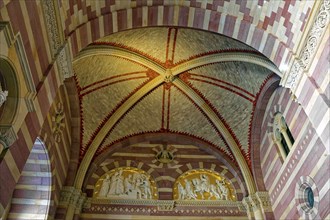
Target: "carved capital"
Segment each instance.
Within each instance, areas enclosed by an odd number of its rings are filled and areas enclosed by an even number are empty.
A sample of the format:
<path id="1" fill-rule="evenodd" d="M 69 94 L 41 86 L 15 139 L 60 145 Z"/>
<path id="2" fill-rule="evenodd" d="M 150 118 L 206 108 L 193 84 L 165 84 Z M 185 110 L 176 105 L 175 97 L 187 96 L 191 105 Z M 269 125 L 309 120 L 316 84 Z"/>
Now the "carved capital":
<path id="1" fill-rule="evenodd" d="M 244 199 L 243 197 L 242 204 L 243 205 L 242 208 L 244 207 L 243 211 L 244 210 L 249 213 L 252 212 L 253 212 L 253 205 L 250 200 L 249 197 L 245 197 Z"/>
<path id="2" fill-rule="evenodd" d="M 70 206 L 74 208 L 76 213 L 80 213 L 82 209 L 85 205 L 84 204 L 86 200 L 86 194 L 81 192 L 81 190 L 79 190 L 73 187 L 69 186 L 64 186 L 61 191 L 60 196 L 60 200 L 59 205 L 65 207 L 66 207 Z"/>
<path id="3" fill-rule="evenodd" d="M 264 192 L 256 192 L 255 194 L 260 203 L 261 208 L 266 212 L 271 212 L 272 210 L 272 206 L 269 195 L 267 191 L 262 191 Z"/>
<path id="4" fill-rule="evenodd" d="M 270 198 L 268 192 L 264 191 L 265 192 L 257 192 L 254 194 L 248 196 L 243 199 L 242 204 L 243 206 L 240 208 L 251 214 L 252 212 L 257 213 L 256 211 L 264 210 L 262 211 L 265 212 L 272 212 L 272 208 Z"/>
<path id="5" fill-rule="evenodd" d="M 72 195 L 74 190 L 76 189 L 73 187 L 64 186 L 61 191 L 60 194 L 60 200 L 59 204 L 63 206 L 66 206 L 70 204 L 71 198 Z"/>

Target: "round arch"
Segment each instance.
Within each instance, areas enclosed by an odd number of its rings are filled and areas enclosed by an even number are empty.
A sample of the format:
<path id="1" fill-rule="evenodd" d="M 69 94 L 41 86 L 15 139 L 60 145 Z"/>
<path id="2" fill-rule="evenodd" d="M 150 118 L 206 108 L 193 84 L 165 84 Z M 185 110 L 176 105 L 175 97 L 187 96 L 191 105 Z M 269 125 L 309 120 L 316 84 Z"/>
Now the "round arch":
<path id="1" fill-rule="evenodd" d="M 108 149 L 98 156 L 94 158 L 93 162 L 90 165 L 85 177 L 84 182 L 84 186 L 86 186 L 88 180 L 97 169 L 102 162 L 110 155 L 118 149 L 126 147 L 132 145 L 145 142 L 150 143 L 168 143 L 172 144 L 193 145 L 212 155 L 214 155 L 219 161 L 223 163 L 234 176 L 236 178 L 244 196 L 248 195 L 247 187 L 242 174 L 237 164 L 233 163 L 231 159 L 220 151 L 210 144 L 198 138 L 189 135 L 176 133 L 167 132 L 165 133 L 160 132 L 158 133 L 145 133 L 133 135 L 129 137 L 117 141 L 113 144 L 107 148 Z"/>
<path id="2" fill-rule="evenodd" d="M 266 191 L 265 187 L 261 168 L 260 147 L 262 140 L 259 132 L 262 126 L 263 119 L 265 114 L 266 107 L 271 96 L 274 92 L 279 86 L 280 79 L 278 77 L 274 77 L 266 83 L 263 88 L 260 92 L 256 103 L 254 108 L 255 108 L 251 125 L 250 139 L 251 151 L 251 160 L 252 170 L 257 189 L 257 191 Z"/>

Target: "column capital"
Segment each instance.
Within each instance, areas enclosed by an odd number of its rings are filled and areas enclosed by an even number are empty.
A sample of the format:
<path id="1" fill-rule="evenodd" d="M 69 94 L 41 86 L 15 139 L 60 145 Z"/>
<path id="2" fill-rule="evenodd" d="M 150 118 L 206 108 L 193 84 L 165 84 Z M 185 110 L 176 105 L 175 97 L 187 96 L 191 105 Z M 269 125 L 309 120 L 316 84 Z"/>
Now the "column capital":
<path id="1" fill-rule="evenodd" d="M 82 191 L 71 186 L 64 186 L 61 191 L 60 195 L 60 199 L 59 206 L 66 207 L 71 207 L 75 209 L 75 213 L 78 214 L 80 213 L 84 204 L 86 200 L 86 194 L 81 192 Z"/>

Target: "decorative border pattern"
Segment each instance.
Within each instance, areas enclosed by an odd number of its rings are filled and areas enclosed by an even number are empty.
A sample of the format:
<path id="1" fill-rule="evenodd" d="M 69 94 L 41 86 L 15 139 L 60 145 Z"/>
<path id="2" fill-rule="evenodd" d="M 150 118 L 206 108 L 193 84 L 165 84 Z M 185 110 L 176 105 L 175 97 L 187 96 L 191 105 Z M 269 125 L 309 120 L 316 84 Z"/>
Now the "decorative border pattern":
<path id="1" fill-rule="evenodd" d="M 321 6 L 320 10 L 310 31 L 305 44 L 304 48 L 300 54 L 299 58 L 295 59 L 291 68 L 289 72 L 287 72 L 283 78 L 282 83 L 281 83 L 284 87 L 289 88 L 295 93 L 295 91 L 300 80 L 302 78 L 303 72 L 309 68 L 310 62 L 315 55 L 316 52 L 322 38 L 322 37 L 326 31 L 330 18 L 330 0 L 325 0 Z"/>

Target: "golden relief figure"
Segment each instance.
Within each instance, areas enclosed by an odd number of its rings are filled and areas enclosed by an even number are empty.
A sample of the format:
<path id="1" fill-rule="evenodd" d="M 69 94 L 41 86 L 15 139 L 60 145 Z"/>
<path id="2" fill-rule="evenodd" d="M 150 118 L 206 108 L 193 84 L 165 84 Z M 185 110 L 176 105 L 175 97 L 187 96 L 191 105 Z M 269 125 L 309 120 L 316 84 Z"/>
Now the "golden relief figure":
<path id="1" fill-rule="evenodd" d="M 188 171 L 180 176 L 176 181 L 174 185 L 173 196 L 174 200 L 225 200 L 236 201 L 235 190 L 231 183 L 223 177 L 218 173 L 210 170 L 203 169 L 194 170 Z"/>
<path id="2" fill-rule="evenodd" d="M 111 170 L 104 174 L 96 183 L 94 193 L 94 197 L 98 198 L 127 199 L 157 199 L 158 197 L 157 189 L 155 181 L 151 177 L 151 176 L 144 171 L 140 169 L 131 167 L 119 167 Z"/>

